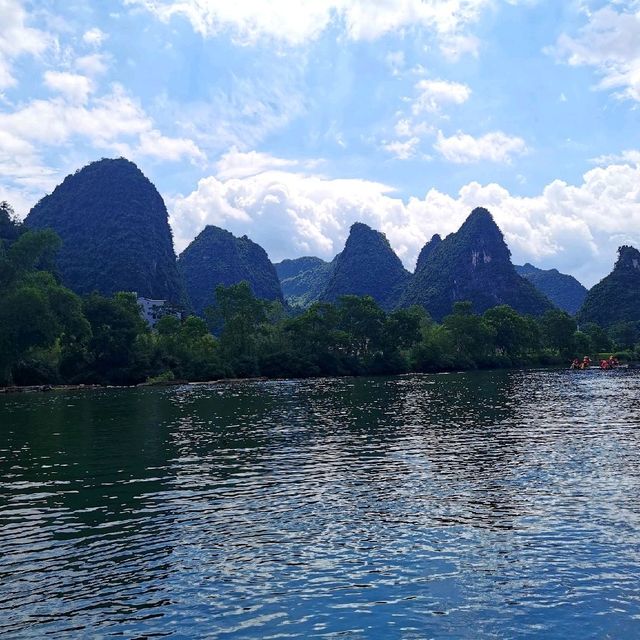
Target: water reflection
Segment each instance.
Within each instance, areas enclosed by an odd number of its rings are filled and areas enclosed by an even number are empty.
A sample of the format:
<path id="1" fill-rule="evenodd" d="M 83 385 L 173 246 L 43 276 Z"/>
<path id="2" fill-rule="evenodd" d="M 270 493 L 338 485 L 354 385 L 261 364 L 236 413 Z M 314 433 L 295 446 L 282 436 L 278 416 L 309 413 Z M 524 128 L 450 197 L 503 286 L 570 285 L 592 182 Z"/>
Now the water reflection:
<path id="1" fill-rule="evenodd" d="M 639 573 L 640 525 L 639 401 L 640 377 L 629 372 L 572 374 L 540 371 L 205 385 L 174 388 L 4 397 L 0 401 L 0 549 L 0 631 L 14 636 L 79 634 L 92 636 L 279 637 L 423 638 L 428 637 L 576 637 L 631 637 L 640 633 Z"/>

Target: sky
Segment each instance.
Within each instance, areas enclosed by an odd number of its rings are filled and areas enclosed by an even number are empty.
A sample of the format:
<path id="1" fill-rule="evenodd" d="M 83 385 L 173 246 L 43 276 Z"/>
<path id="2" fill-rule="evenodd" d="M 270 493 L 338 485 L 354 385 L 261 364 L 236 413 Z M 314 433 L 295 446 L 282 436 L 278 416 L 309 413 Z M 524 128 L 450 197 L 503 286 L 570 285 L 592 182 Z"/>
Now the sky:
<path id="1" fill-rule="evenodd" d="M 361 221 L 383 232 L 408 269 L 413 270 L 419 250 L 432 235 L 453 233 L 476 205 L 488 208 L 505 234 L 515 262 L 560 269 L 590 286 L 611 271 L 619 244 L 640 245 L 640 0 L 233 0 L 0 0 L 0 199 L 9 201 L 21 217 L 70 173 L 99 157 L 128 157 L 153 181 L 167 204 L 178 254 L 209 223 L 261 243 L 273 261 L 312 254 L 329 260 L 341 250 L 352 222 Z"/>

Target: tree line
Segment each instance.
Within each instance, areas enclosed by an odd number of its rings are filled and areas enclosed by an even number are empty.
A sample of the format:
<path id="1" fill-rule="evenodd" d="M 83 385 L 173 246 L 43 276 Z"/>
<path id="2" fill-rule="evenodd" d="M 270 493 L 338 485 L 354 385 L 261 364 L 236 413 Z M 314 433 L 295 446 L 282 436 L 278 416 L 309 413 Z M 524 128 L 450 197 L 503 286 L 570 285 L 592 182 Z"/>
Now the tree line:
<path id="1" fill-rule="evenodd" d="M 640 328 L 637 323 L 623 323 L 606 332 L 594 323 L 578 328 L 573 317 L 557 309 L 548 311 L 539 319 L 521 315 L 508 306 L 497 306 L 480 315 L 473 314 L 470 302 L 459 302 L 440 324 L 433 321 L 423 308 L 415 306 L 386 313 L 370 297 L 342 296 L 335 304 L 317 303 L 303 311 L 255 298 L 246 282 L 216 289 L 216 304 L 205 311 L 205 318 L 164 316 L 152 330 L 141 316 L 134 293 L 119 293 L 107 298 L 96 293 L 81 298 L 61 284 L 55 273 L 55 253 L 61 241 L 52 231 L 25 231 L 12 219 L 10 209 L 2 203 L 0 211 L 0 385 L 79 384 L 109 384 L 120 385 L 177 380 L 201 381 L 237 377 L 302 377 L 344 375 L 370 375 L 555 364 L 566 364 L 574 356 L 624 350 L 628 358 L 640 356 Z"/>

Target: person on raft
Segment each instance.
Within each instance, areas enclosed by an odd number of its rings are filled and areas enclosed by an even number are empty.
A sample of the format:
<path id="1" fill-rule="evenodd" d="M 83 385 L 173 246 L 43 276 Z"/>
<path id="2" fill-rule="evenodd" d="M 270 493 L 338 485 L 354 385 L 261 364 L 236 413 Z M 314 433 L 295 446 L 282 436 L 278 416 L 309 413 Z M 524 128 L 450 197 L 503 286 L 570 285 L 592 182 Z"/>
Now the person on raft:
<path id="1" fill-rule="evenodd" d="M 612 355 L 608 359 L 604 359 L 600 361 L 600 368 L 606 370 L 613 369 L 619 365 L 619 360 Z"/>
<path id="2" fill-rule="evenodd" d="M 581 366 L 582 369 L 588 369 L 591 364 L 591 359 L 588 357 L 590 356 L 585 355 L 582 361 Z"/>

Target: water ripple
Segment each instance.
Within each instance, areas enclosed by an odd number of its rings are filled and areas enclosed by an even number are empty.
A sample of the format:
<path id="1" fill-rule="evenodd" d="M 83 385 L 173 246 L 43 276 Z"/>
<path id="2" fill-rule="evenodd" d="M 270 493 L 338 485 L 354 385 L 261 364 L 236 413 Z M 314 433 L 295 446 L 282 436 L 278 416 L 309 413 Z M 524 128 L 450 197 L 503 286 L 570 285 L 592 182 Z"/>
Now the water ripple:
<path id="1" fill-rule="evenodd" d="M 367 379 L 252 382 L 151 389 L 3 396 L 0 400 L 0 631 L 10 637 L 337 638 L 597 638 L 640 637 L 640 376 L 632 372 L 537 372 L 478 373 Z"/>

